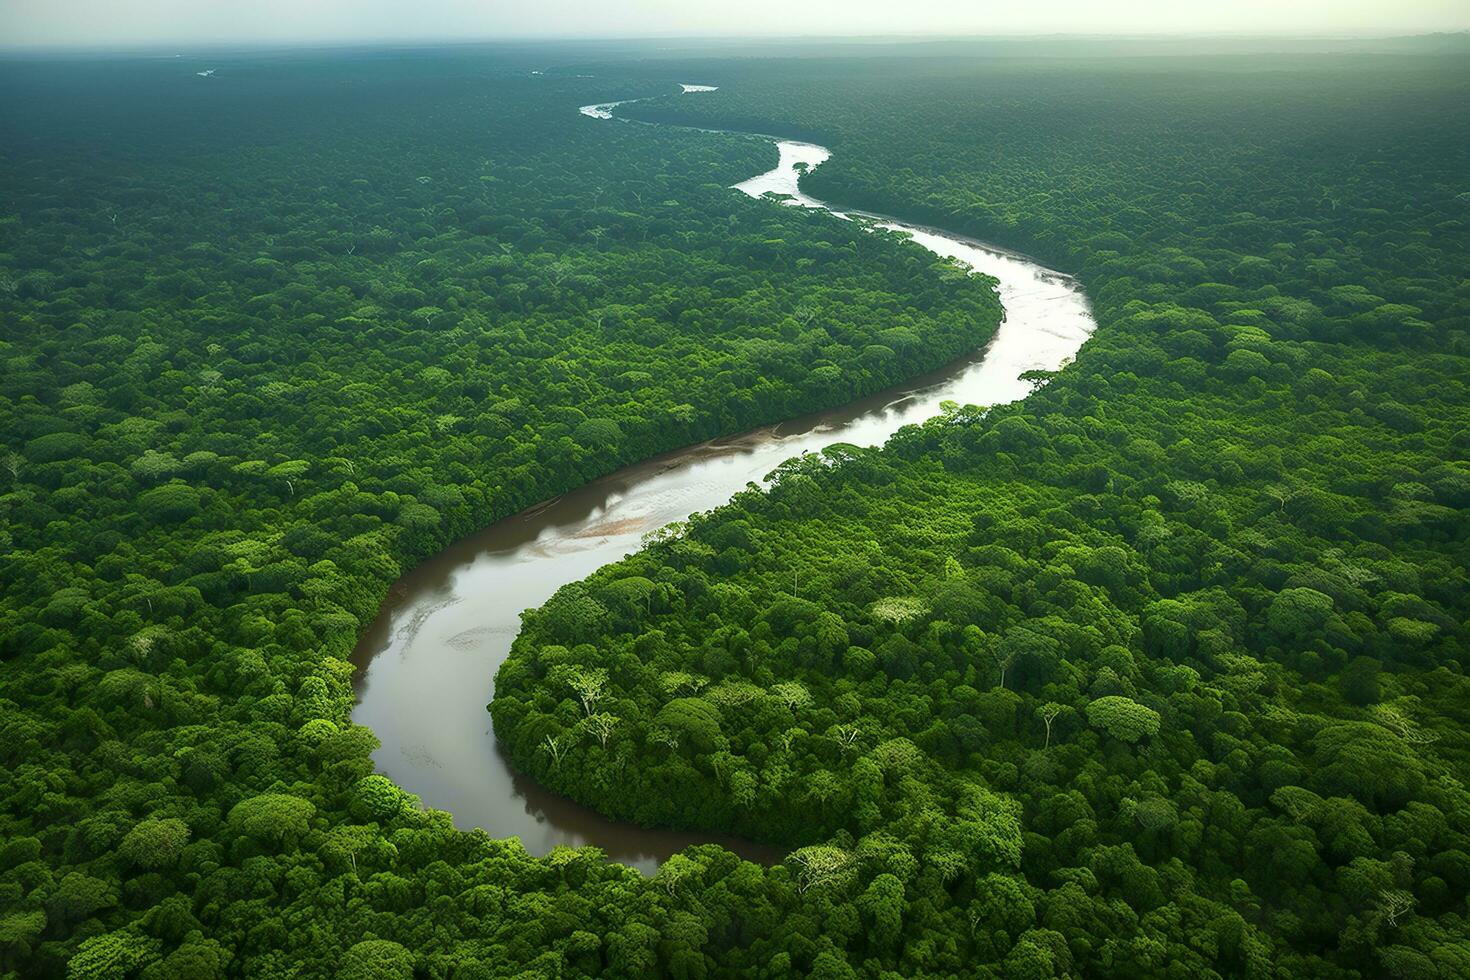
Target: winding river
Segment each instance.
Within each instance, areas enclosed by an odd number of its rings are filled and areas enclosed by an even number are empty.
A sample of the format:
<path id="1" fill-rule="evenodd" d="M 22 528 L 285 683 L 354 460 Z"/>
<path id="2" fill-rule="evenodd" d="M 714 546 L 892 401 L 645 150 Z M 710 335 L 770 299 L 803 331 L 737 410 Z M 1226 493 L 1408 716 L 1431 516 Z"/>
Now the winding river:
<path id="1" fill-rule="evenodd" d="M 449 811 L 460 828 L 482 827 L 497 837 L 519 836 L 530 853 L 543 854 L 558 845 L 596 845 L 614 860 L 651 872 L 668 856 L 693 843 L 718 842 L 752 860 L 770 863 L 782 856 L 771 848 L 715 835 L 646 829 L 614 821 L 547 791 L 512 769 L 496 743 L 486 706 L 493 694 L 493 678 L 518 632 L 520 611 L 542 604 L 556 589 L 636 550 L 642 533 L 718 505 L 789 458 L 837 442 L 879 445 L 900 427 L 935 416 L 944 400 L 981 405 L 1011 402 L 1031 390 L 1018 376 L 1031 369 L 1055 370 L 1071 358 L 1095 327 L 1088 302 L 1077 282 L 1019 255 L 965 237 L 876 215 L 864 215 L 883 227 L 903 232 L 925 247 L 994 278 L 1007 316 L 986 348 L 903 387 L 831 410 L 674 452 L 631 466 L 461 540 L 399 579 L 353 654 L 357 700 L 352 720 L 371 727 L 383 744 L 373 757 L 378 769 L 431 807 Z M 813 144 L 773 139 L 780 153 L 777 166 L 734 187 L 755 198 L 773 192 L 788 204 L 845 215 L 800 192 L 799 175 L 829 158 L 829 150 Z M 581 108 L 593 119 L 613 119 L 614 102 Z M 685 92 L 711 91 L 709 86 L 685 86 Z"/>

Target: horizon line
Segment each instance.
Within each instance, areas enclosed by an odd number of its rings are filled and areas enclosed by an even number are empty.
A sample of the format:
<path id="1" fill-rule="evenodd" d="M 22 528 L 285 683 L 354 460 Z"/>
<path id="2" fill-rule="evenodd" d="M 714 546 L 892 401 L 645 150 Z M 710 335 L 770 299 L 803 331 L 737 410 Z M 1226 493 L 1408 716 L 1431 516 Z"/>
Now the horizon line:
<path id="1" fill-rule="evenodd" d="M 917 44 L 938 42 L 997 41 L 1167 41 L 1171 40 L 1336 42 L 1345 41 L 1396 41 L 1437 38 L 1470 38 L 1470 26 L 1458 29 L 1413 31 L 1405 33 L 1353 32 L 1322 33 L 1308 32 L 1217 32 L 1213 31 L 1097 33 L 1083 32 L 1020 32 L 985 34 L 951 34 L 935 32 L 848 34 L 634 34 L 622 35 L 528 34 L 399 38 L 383 37 L 350 37 L 291 40 L 256 38 L 237 40 L 202 39 L 175 41 L 146 41 L 115 43 L 0 43 L 0 54 L 86 53 L 101 54 L 185 53 L 182 49 L 229 50 L 309 50 L 313 49 L 462 47 L 492 44 L 520 45 L 622 43 L 796 43 L 829 42 L 857 43 L 892 42 Z"/>

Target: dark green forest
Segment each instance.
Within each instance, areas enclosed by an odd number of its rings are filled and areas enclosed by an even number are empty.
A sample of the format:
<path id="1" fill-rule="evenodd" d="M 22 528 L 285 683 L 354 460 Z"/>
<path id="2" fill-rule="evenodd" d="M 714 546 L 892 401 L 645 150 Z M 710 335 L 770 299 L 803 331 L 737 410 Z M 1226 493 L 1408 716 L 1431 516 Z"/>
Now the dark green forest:
<path id="1" fill-rule="evenodd" d="M 1470 975 L 1470 684 L 1466 684 L 1470 496 L 1469 65 L 1453 56 L 1033 62 L 951 57 L 581 64 L 535 76 L 524 54 L 459 51 L 238 58 L 209 80 L 164 62 L 0 62 L 0 583 L 0 836 L 0 970 L 14 977 L 977 976 L 1452 978 Z M 882 389 L 982 346 L 1002 314 L 990 285 L 899 238 L 729 191 L 776 159 L 762 140 L 580 118 L 577 105 L 674 90 L 695 76 L 721 91 L 624 108 L 643 119 L 815 137 L 835 152 L 803 185 L 823 198 L 979 235 L 1078 275 L 1100 322 L 1080 356 L 1022 403 L 989 411 L 960 406 L 874 450 L 841 445 L 800 461 L 529 613 L 490 712 L 518 767 L 552 789 L 638 823 L 726 831 L 794 849 L 769 869 L 707 844 L 675 856 L 650 880 L 583 847 L 536 858 L 490 829 L 465 833 L 372 771 L 373 733 L 352 723 L 349 651 L 397 575 L 456 538 L 632 461 Z"/>
<path id="2" fill-rule="evenodd" d="M 626 819 L 724 830 L 801 848 L 788 861 L 823 897 L 810 918 L 818 947 L 867 972 L 950 974 L 997 968 L 1003 976 L 1467 976 L 1470 824 L 1467 652 L 1470 474 L 1470 296 L 1466 260 L 1470 135 L 1454 106 L 1468 95 L 1465 74 L 1429 75 L 1397 61 L 1372 74 L 1331 62 L 1288 73 L 1229 61 L 1208 72 L 1168 66 L 910 71 L 816 64 L 797 83 L 766 69 L 735 73 L 708 99 L 629 106 L 637 117 L 808 136 L 837 150 L 804 184 L 828 200 L 930 221 L 1026 249 L 1078 274 L 1095 300 L 1101 328 L 1079 358 L 1024 403 L 988 411 L 959 408 L 872 451 L 844 446 L 782 466 L 769 482 L 557 597 L 529 619 L 491 708 L 520 765 L 551 786 Z"/>

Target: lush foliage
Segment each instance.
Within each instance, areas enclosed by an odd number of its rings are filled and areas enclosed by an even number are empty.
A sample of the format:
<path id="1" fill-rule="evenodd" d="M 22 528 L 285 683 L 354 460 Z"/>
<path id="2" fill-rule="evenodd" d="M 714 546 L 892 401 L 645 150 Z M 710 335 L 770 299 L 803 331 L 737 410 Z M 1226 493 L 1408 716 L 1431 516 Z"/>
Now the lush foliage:
<path id="1" fill-rule="evenodd" d="M 694 75 L 615 65 L 537 76 L 502 54 L 466 50 L 427 57 L 241 58 L 206 81 L 167 63 L 4 65 L 0 145 L 0 357 L 3 806 L 0 852 L 0 971 L 28 977 L 748 975 L 1465 976 L 1470 857 L 1465 661 L 1467 533 L 1465 70 L 1453 61 L 1160 64 L 993 66 L 940 58 L 701 65 Z M 531 859 L 516 842 L 461 831 L 371 771 L 372 734 L 349 724 L 346 651 L 397 570 L 459 533 L 652 451 L 867 391 L 983 341 L 996 315 L 988 290 L 893 239 L 739 198 L 724 186 L 771 162 L 764 143 L 579 119 L 576 104 L 654 91 L 681 76 L 723 83 L 708 103 L 674 103 L 683 120 L 818 133 L 837 151 L 811 185 L 833 199 L 967 228 L 1081 272 L 1102 325 L 1077 362 L 1019 408 L 953 412 L 877 451 L 833 449 L 559 596 L 534 616 L 499 682 L 495 724 L 524 770 L 615 815 L 739 831 L 798 848 L 766 870 L 712 846 L 686 850 L 649 881 L 583 848 Z"/>
<path id="2" fill-rule="evenodd" d="M 1130 65 L 1060 70 L 813 66 L 801 81 L 733 68 L 709 102 L 634 106 L 640 116 L 816 135 L 837 150 L 809 184 L 828 199 L 963 227 L 1038 251 L 1081 273 L 1102 325 L 1076 362 L 1024 403 L 988 411 L 959 408 L 872 451 L 843 447 L 784 466 L 770 482 L 557 596 L 532 617 L 498 679 L 494 718 L 520 765 L 549 785 L 629 819 L 731 830 L 805 848 L 787 865 L 825 898 L 821 935 L 833 953 L 870 972 L 1128 976 L 1463 977 L 1470 969 L 1470 681 L 1470 463 L 1470 283 L 1465 282 L 1470 132 L 1452 107 L 1470 94 L 1462 65 L 1317 65 L 1291 76 L 1230 60 L 1220 73 Z M 575 690 L 596 678 L 599 739 Z"/>
<path id="3" fill-rule="evenodd" d="M 727 185 L 775 162 L 768 144 L 595 122 L 576 113 L 611 84 L 546 78 L 474 54 L 436 59 L 239 60 L 206 81 L 171 63 L 6 66 L 0 228 L 0 460 L 0 650 L 4 659 L 0 966 L 29 976 L 94 975 L 205 976 L 222 963 L 238 974 L 327 973 L 359 939 L 511 965 L 555 953 L 562 939 L 536 896 L 572 895 L 579 962 L 595 961 L 628 910 L 600 890 L 632 888 L 626 869 L 530 860 L 518 846 L 454 833 L 445 814 L 423 816 L 371 768 L 372 733 L 349 724 L 348 650 L 399 569 L 469 531 L 635 459 L 874 391 L 982 345 L 1000 315 L 987 281 L 957 273 L 914 245 L 731 193 Z M 382 971 L 397 960 L 373 946 L 355 960 Z M 582 911 L 592 901 L 613 917 L 600 925 Z M 645 91 L 668 81 L 623 79 Z"/>

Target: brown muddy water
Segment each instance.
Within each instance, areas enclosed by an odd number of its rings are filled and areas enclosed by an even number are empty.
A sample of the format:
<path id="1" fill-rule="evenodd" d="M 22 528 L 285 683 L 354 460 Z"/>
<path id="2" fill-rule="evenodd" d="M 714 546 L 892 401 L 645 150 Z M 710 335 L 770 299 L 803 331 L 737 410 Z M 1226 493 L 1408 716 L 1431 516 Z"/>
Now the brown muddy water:
<path id="1" fill-rule="evenodd" d="M 994 278 L 1007 318 L 985 349 L 898 389 L 832 410 L 674 452 L 627 468 L 461 540 L 399 579 L 354 652 L 357 723 L 372 727 L 383 745 L 373 756 L 378 769 L 431 807 L 449 811 L 460 828 L 482 828 L 496 837 L 518 836 L 533 855 L 560 845 L 597 845 L 613 859 L 651 873 L 668 856 L 693 843 L 719 843 L 751 860 L 772 863 L 783 857 L 778 849 L 711 834 L 648 829 L 613 821 L 538 786 L 511 768 L 496 742 L 486 706 L 493 696 L 493 680 L 519 629 L 520 611 L 542 604 L 556 589 L 636 550 L 643 533 L 719 505 L 788 458 L 838 442 L 878 445 L 902 426 L 937 415 L 943 401 L 987 406 L 1017 400 L 1031 390 L 1018 376 L 1031 369 L 1055 370 L 1070 360 L 1095 327 L 1088 301 L 1076 281 L 1014 253 L 940 230 L 878 217 L 876 224 L 906 233 L 923 246 Z M 829 151 L 813 144 L 775 140 L 780 156 L 777 167 L 734 188 L 757 198 L 768 192 L 786 195 L 785 203 L 848 216 L 800 193 L 799 172 L 827 160 Z M 582 107 L 592 119 L 612 119 L 611 105 Z"/>

